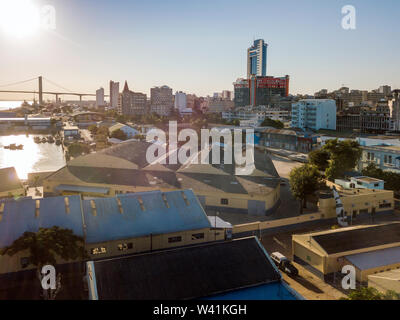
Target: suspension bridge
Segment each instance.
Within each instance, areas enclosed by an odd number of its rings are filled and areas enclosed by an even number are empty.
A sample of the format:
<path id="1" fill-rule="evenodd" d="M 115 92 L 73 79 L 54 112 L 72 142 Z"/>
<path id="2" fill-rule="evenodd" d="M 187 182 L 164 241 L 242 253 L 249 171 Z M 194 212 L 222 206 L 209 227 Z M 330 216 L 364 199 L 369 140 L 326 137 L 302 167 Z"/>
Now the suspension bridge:
<path id="1" fill-rule="evenodd" d="M 66 95 L 75 96 L 79 96 L 79 100 L 82 101 L 82 97 L 91 96 L 96 96 L 96 94 L 90 93 L 83 93 L 70 90 L 42 76 L 41 76 L 30 79 L 16 82 L 2 85 L 0 85 L 0 93 L 5 93 L 34 94 L 34 95 L 38 94 L 39 100 L 39 104 L 43 106 L 43 95 L 54 95 L 57 102 L 59 97 L 59 96 Z M 38 81 L 38 90 L 32 90 L 34 91 L 26 90 L 16 90 L 2 89 L 8 87 L 12 87 L 34 81 Z M 43 80 L 58 88 L 63 91 L 43 91 Z M 109 95 L 104 95 L 107 96 Z"/>

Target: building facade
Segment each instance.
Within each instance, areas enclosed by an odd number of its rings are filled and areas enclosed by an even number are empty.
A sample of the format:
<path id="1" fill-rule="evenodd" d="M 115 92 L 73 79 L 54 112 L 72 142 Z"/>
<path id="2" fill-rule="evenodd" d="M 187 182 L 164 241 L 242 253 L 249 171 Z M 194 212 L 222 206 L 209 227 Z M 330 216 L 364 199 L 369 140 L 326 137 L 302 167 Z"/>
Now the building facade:
<path id="1" fill-rule="evenodd" d="M 109 107 L 112 109 L 116 109 L 118 108 L 119 90 L 119 82 L 110 81 L 110 102 Z"/>
<path id="2" fill-rule="evenodd" d="M 148 113 L 147 106 L 147 95 L 142 93 L 134 92 L 129 89 L 127 82 L 125 82 L 124 89 L 122 93 L 121 110 L 121 114 L 125 115 L 130 116 L 144 115 Z"/>
<path id="3" fill-rule="evenodd" d="M 362 155 L 359 162 L 359 171 L 366 167 L 371 163 L 374 163 L 376 166 L 385 171 L 391 171 L 396 173 L 400 173 L 400 146 L 394 145 L 385 145 L 383 142 L 381 145 L 369 146 L 362 146 Z"/>
<path id="4" fill-rule="evenodd" d="M 263 39 L 259 39 L 254 41 L 253 45 L 247 50 L 247 77 L 249 78 L 252 76 L 267 76 L 267 52 L 268 44 L 265 43 Z"/>
<path id="5" fill-rule="evenodd" d="M 96 108 L 97 108 L 101 107 L 105 105 L 104 94 L 104 88 L 99 88 L 101 89 L 96 90 Z"/>
<path id="6" fill-rule="evenodd" d="M 255 106 L 266 105 L 270 104 L 272 99 L 274 96 L 287 97 L 289 93 L 289 76 L 287 75 L 284 77 L 258 77 L 254 76 L 247 79 L 238 79 L 234 84 L 234 97 L 235 107 Z"/>
<path id="7" fill-rule="evenodd" d="M 150 103 L 150 109 L 152 113 L 156 113 L 159 115 L 164 116 L 168 116 L 171 112 L 174 106 L 174 98 L 171 87 L 165 86 L 160 86 L 162 87 L 157 87 L 151 88 Z"/>
<path id="8" fill-rule="evenodd" d="M 292 109 L 292 121 L 291 126 L 295 128 L 318 130 L 321 129 L 336 130 L 336 104 L 334 100 L 330 99 L 305 99 L 293 104 Z"/>

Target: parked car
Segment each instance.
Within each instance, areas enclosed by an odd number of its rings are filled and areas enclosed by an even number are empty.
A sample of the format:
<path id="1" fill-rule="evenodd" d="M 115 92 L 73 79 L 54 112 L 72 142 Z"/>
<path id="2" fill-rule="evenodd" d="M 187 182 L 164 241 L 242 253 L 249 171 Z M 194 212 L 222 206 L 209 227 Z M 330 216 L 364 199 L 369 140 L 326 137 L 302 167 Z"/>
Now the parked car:
<path id="1" fill-rule="evenodd" d="M 282 254 L 278 252 L 275 252 L 271 254 L 271 258 L 280 270 L 291 276 L 297 276 L 298 274 L 298 269 L 293 265 L 289 259 Z"/>

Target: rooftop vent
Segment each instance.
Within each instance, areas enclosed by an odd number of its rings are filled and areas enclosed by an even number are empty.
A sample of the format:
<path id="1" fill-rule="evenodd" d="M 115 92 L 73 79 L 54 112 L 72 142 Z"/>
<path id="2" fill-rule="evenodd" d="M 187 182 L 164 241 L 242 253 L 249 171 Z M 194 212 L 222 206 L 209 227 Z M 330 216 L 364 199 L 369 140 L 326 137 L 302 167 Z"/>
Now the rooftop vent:
<path id="1" fill-rule="evenodd" d="M 121 201 L 119 198 L 116 198 L 117 203 L 119 210 L 120 213 L 123 214 L 123 209 Z"/>
<path id="2" fill-rule="evenodd" d="M 40 213 L 40 200 L 36 200 L 35 211 L 35 216 L 36 218 L 39 217 Z"/>
<path id="3" fill-rule="evenodd" d="M 65 210 L 66 214 L 69 214 L 70 212 L 70 208 L 69 199 L 70 198 L 66 197 L 64 199 L 65 206 Z"/>
<path id="4" fill-rule="evenodd" d="M 145 211 L 145 209 L 143 201 L 141 197 L 138 197 L 138 201 L 140 205 L 142 211 Z"/>
<path id="5" fill-rule="evenodd" d="M 97 216 L 97 212 L 96 205 L 94 200 L 90 200 L 90 202 L 92 210 L 92 214 L 93 216 Z"/>
<path id="6" fill-rule="evenodd" d="M 187 198 L 185 193 L 182 191 L 181 192 L 182 196 L 187 206 L 189 206 L 190 203 L 189 202 Z"/>
<path id="7" fill-rule="evenodd" d="M 5 205 L 5 203 L 1 203 L 0 206 L 0 222 L 1 222 L 3 217 Z"/>
<path id="8" fill-rule="evenodd" d="M 169 208 L 170 208 L 169 204 L 167 200 L 167 198 L 164 192 L 162 195 L 162 197 L 166 207 Z"/>

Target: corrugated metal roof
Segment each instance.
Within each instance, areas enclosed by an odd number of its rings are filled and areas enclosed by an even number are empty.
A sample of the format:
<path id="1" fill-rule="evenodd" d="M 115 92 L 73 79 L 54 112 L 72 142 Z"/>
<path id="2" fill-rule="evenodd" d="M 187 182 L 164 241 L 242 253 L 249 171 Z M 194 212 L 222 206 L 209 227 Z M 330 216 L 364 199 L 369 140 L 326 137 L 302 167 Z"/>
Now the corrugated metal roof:
<path id="1" fill-rule="evenodd" d="M 153 234 L 169 233 L 187 230 L 192 230 L 206 228 L 210 228 L 210 223 L 203 209 L 191 189 L 182 191 L 175 191 L 163 193 L 160 191 L 126 194 L 120 195 L 116 198 L 102 198 L 83 201 L 84 216 L 86 227 L 87 243 L 93 243 L 138 237 Z"/>
<path id="2" fill-rule="evenodd" d="M 360 270 L 366 270 L 390 265 L 400 263 L 400 247 L 394 247 L 386 249 L 379 250 L 357 254 L 350 255 L 345 257 L 345 258 Z"/>
<path id="3" fill-rule="evenodd" d="M 60 226 L 64 228 L 71 229 L 77 236 L 83 236 L 82 217 L 81 213 L 80 200 L 80 196 L 70 196 L 66 197 L 57 197 L 45 198 L 38 200 L 24 199 L 9 201 L 0 201 L 0 210 L 4 203 L 3 213 L 0 220 L 0 249 L 10 245 L 26 231 L 33 232 L 37 232 L 40 227 L 46 228 L 50 228 L 54 226 Z M 69 213 L 67 213 L 65 198 L 68 198 L 69 208 Z M 37 210 L 37 204 L 39 202 L 39 209 Z"/>

